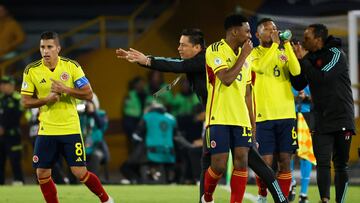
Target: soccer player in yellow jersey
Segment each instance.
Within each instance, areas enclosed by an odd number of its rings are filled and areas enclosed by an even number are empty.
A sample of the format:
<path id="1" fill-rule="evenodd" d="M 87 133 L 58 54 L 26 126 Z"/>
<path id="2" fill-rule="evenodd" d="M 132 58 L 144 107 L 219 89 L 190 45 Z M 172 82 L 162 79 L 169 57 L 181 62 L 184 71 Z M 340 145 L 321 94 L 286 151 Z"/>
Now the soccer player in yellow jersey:
<path id="1" fill-rule="evenodd" d="M 207 48 L 205 57 L 206 61 L 207 85 L 208 94 L 206 107 L 207 145 L 211 154 L 211 165 L 205 173 L 204 194 L 202 197 L 202 203 L 214 202 L 212 196 L 218 182 L 222 175 L 226 170 L 229 151 L 231 149 L 234 155 L 234 168 L 231 179 L 231 203 L 241 203 L 243 198 L 247 181 L 247 167 L 248 163 L 247 159 L 249 149 L 252 145 L 252 135 L 251 131 L 253 116 L 251 103 L 251 74 L 250 65 L 246 60 L 252 49 L 250 27 L 247 19 L 240 15 L 234 14 L 228 16 L 225 20 L 224 26 L 226 31 L 226 38 L 214 43 Z"/>
<path id="2" fill-rule="evenodd" d="M 80 65 L 76 62 L 58 55 L 61 49 L 58 34 L 54 32 L 45 32 L 41 34 L 40 43 L 40 50 L 42 59 L 28 65 L 24 71 L 21 92 L 23 105 L 27 108 L 40 108 L 39 125 L 39 130 L 34 149 L 33 163 L 43 195 L 47 203 L 58 203 L 57 192 L 54 182 L 51 178 L 51 170 L 52 166 L 60 154 L 64 156 L 73 174 L 95 194 L 99 197 L 100 201 L 110 203 L 115 202 L 105 191 L 97 176 L 87 170 L 85 153 L 81 134 L 79 118 L 76 108 L 76 99 L 91 100 L 93 93 L 89 82 L 85 76 Z"/>
<path id="3" fill-rule="evenodd" d="M 261 44 L 253 49 L 250 56 L 252 69 L 256 74 L 255 82 L 253 87 L 255 100 L 256 132 L 256 139 L 259 145 L 258 149 L 264 160 L 270 166 L 272 165 L 274 153 L 278 156 L 279 165 L 278 180 L 282 193 L 288 195 L 291 181 L 290 162 L 291 155 L 297 147 L 297 138 L 295 130 L 295 111 L 294 102 L 289 75 L 295 76 L 300 74 L 300 66 L 289 41 L 285 39 L 283 48 L 279 47 L 280 41 L 279 36 L 279 32 L 274 22 L 268 18 L 264 18 L 258 22 L 256 35 Z M 257 177 L 257 183 L 259 187 L 259 193 L 258 202 L 266 202 L 266 185 Z"/>

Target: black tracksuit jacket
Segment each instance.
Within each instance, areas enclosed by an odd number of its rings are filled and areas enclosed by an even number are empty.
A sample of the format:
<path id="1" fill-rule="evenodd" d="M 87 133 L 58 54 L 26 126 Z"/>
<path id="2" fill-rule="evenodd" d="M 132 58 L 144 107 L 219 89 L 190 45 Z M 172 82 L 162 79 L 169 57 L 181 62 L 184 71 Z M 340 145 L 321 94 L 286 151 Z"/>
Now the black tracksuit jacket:
<path id="1" fill-rule="evenodd" d="M 191 87 L 192 91 L 196 93 L 199 98 L 200 102 L 205 106 L 207 99 L 207 94 L 206 83 L 205 55 L 205 49 L 193 57 L 189 59 L 185 59 L 183 60 L 179 59 L 159 57 L 155 57 L 151 56 L 151 66 L 143 66 L 153 70 L 157 70 L 163 72 L 182 73 L 186 73 L 188 79 Z"/>
<path id="2" fill-rule="evenodd" d="M 341 48 L 341 40 L 332 36 L 329 36 L 322 49 L 315 52 L 309 52 L 303 59 L 299 60 L 302 72 L 297 81 L 292 81 L 293 86 L 298 90 L 303 88 L 306 83 L 305 79 L 309 85 L 314 105 L 314 109 L 316 125 L 315 130 L 319 133 L 328 133 L 340 131 L 355 131 L 354 116 L 354 106 L 350 80 L 349 75 L 349 67 L 346 55 Z"/>

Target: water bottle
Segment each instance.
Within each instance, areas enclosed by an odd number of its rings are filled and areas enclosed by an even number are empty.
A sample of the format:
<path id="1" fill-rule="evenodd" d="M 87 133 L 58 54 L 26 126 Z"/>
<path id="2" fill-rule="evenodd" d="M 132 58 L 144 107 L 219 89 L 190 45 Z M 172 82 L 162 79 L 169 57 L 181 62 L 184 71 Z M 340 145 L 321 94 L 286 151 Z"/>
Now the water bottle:
<path id="1" fill-rule="evenodd" d="M 284 41 L 287 40 L 289 40 L 291 38 L 292 34 L 290 30 L 286 29 L 285 31 L 279 33 L 279 38 Z"/>

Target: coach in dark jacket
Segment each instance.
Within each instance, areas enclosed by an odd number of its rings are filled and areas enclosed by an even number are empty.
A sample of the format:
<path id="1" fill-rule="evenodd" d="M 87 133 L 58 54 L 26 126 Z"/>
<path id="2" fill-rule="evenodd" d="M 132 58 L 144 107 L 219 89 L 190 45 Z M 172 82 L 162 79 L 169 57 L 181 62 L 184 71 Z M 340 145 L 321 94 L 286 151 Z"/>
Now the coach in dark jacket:
<path id="1" fill-rule="evenodd" d="M 120 48 L 116 50 L 117 57 L 126 59 L 131 62 L 136 62 L 140 65 L 146 68 L 163 72 L 186 73 L 187 77 L 189 81 L 192 91 L 196 93 L 201 103 L 204 104 L 207 99 L 206 79 L 205 62 L 205 44 L 202 32 L 198 29 L 184 29 L 181 34 L 178 50 L 181 57 L 181 59 L 175 58 L 158 57 L 150 56 L 145 56 L 143 53 L 131 48 L 128 52 Z"/>
<path id="2" fill-rule="evenodd" d="M 295 85 L 297 89 L 308 82 L 313 99 L 316 126 L 313 138 L 313 145 L 315 156 L 317 160 L 317 182 L 322 202 L 329 202 L 331 178 L 330 173 L 330 165 L 331 157 L 334 163 L 335 172 L 336 202 L 343 202 L 348 182 L 348 171 L 347 173 L 351 136 L 355 133 L 354 114 L 354 107 L 347 58 L 341 47 L 341 40 L 332 36 L 328 36 L 328 31 L 325 25 L 319 24 L 314 24 L 307 27 L 304 33 L 304 50 L 299 43 L 293 47 L 301 65 L 302 75 L 298 80 Z"/>

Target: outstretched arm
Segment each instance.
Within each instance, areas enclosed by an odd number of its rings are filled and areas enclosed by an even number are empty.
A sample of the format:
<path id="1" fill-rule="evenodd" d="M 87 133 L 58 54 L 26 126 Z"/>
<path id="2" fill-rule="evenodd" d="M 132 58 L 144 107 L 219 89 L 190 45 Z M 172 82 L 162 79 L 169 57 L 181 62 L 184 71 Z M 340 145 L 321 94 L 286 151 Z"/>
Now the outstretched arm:
<path id="1" fill-rule="evenodd" d="M 181 73 L 200 72 L 205 72 L 205 57 L 203 52 L 201 52 L 189 59 L 184 59 L 161 57 L 146 56 L 145 54 L 137 50 L 131 48 L 127 51 L 120 48 L 116 50 L 116 54 L 118 58 L 125 59 L 132 63 L 137 63 L 142 66 L 146 68 L 160 71 L 165 72 Z"/>

